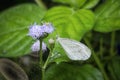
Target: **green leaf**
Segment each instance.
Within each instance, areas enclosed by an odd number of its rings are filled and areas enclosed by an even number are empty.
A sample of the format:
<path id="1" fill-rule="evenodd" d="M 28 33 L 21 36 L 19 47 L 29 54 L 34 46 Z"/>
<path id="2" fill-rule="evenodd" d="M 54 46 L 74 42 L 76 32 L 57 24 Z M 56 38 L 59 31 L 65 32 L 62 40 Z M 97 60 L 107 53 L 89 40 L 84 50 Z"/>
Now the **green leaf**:
<path id="1" fill-rule="evenodd" d="M 95 31 L 104 32 L 109 32 L 117 30 L 120 30 L 120 3 L 119 5 L 120 1 L 120 0 L 106 0 L 106 1 L 97 8 L 96 8 L 95 12 L 96 16 L 96 23 L 94 29 Z"/>
<path id="2" fill-rule="evenodd" d="M 56 7 L 52 8 L 49 10 L 48 11 L 43 19 L 43 21 L 45 21 L 52 22 L 55 28 L 56 33 L 55 31 L 54 36 L 57 35 L 59 35 L 61 37 L 66 37 L 74 39 L 79 41 L 83 36 L 86 33 L 91 30 L 94 24 L 95 19 L 94 18 L 94 13 L 93 15 L 92 11 L 84 9 L 81 9 L 76 11 L 72 8 L 65 7 L 63 6 L 58 6 L 60 7 Z"/>
<path id="3" fill-rule="evenodd" d="M 120 75 L 119 77 L 120 71 L 120 57 L 117 57 L 113 58 L 110 62 L 109 60 L 108 68 L 110 75 L 112 78 L 112 80 L 120 80 Z"/>
<path id="4" fill-rule="evenodd" d="M 46 71 L 45 76 L 46 76 L 44 80 L 103 80 L 103 77 L 100 71 L 97 70 L 97 69 L 90 65 L 83 65 L 85 66 L 78 65 L 67 63 L 62 63 L 60 64 L 55 64 L 50 66 L 52 67 L 49 67 Z"/>
<path id="5" fill-rule="evenodd" d="M 32 42 L 32 38 L 27 36 L 28 32 L 28 30 L 29 26 L 35 22 L 40 22 L 40 20 L 43 16 L 45 12 L 46 11 L 34 4 L 21 4 L 23 5 L 19 5 L 15 7 L 9 9 L 5 11 L 0 14 L 0 21 L 1 19 L 0 24 L 0 56 L 3 57 L 12 57 L 21 56 L 27 54 L 31 51 L 30 49 Z"/>
<path id="6" fill-rule="evenodd" d="M 50 61 L 51 62 L 57 62 L 55 63 L 67 62 L 71 60 L 67 57 L 66 53 L 62 47 L 58 42 L 56 42 L 54 48 L 53 53 L 52 51 L 52 55 Z"/>
<path id="7" fill-rule="evenodd" d="M 81 8 L 79 7 L 83 6 L 86 1 L 87 0 L 52 0 L 55 2 L 62 3 L 63 4 L 67 4 L 73 7 Z"/>
<path id="8" fill-rule="evenodd" d="M 85 4 L 85 6 L 84 4 L 82 8 L 89 9 L 90 9 L 96 6 L 100 0 L 87 0 Z"/>

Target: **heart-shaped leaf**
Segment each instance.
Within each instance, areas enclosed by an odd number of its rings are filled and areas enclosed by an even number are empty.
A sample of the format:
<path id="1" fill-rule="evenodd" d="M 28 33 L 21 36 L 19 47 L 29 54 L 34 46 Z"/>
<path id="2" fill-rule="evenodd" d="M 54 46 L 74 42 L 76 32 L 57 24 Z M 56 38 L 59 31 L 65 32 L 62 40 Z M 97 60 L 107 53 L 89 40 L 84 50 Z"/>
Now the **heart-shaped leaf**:
<path id="1" fill-rule="evenodd" d="M 58 64 L 51 65 L 51 67 L 49 67 L 46 71 L 45 76 L 46 76 L 44 80 L 104 80 L 102 75 L 101 72 L 92 66 L 90 65 L 86 65 L 82 66 L 73 64 L 65 63 L 62 63 Z"/>
<path id="2" fill-rule="evenodd" d="M 120 30 L 120 0 L 106 0 L 106 1 L 97 8 L 96 8 L 95 12 L 96 16 L 96 23 L 94 29 L 95 31 L 104 32 L 109 32 L 117 30 Z"/>
<path id="3" fill-rule="evenodd" d="M 31 44 L 32 42 L 32 38 L 31 38 L 27 36 L 28 32 L 28 27 L 35 22 L 39 22 L 40 20 L 43 16 L 45 12 L 46 11 L 34 4 L 21 4 L 23 5 L 19 5 L 15 7 L 9 9 L 5 11 L 0 14 L 0 21 L 1 19 L 0 24 L 0 56 L 5 57 L 14 57 L 24 55 L 29 53 L 30 51 Z"/>
<path id="4" fill-rule="evenodd" d="M 53 23 L 55 27 L 55 30 L 58 36 L 59 35 L 61 37 L 66 37 L 71 38 L 76 40 L 80 40 L 86 32 L 90 31 L 91 30 L 93 26 L 95 21 L 94 14 L 93 15 L 92 11 L 84 9 L 76 10 L 75 10 L 72 8 L 61 6 L 52 8 L 49 10 L 48 11 L 43 19 L 43 21 L 48 21 Z M 54 37 L 56 35 L 55 33 Z"/>

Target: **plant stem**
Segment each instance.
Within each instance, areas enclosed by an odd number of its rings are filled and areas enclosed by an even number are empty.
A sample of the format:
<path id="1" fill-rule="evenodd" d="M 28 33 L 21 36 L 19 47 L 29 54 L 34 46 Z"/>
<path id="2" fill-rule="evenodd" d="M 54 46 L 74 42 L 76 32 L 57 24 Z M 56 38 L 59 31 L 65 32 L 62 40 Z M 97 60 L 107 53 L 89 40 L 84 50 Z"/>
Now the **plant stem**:
<path id="1" fill-rule="evenodd" d="M 97 64 L 103 75 L 105 80 L 109 80 L 107 75 L 101 62 L 97 55 L 96 56 L 95 52 L 93 52 L 93 56 L 95 60 L 96 64 Z"/>
<path id="2" fill-rule="evenodd" d="M 84 39 L 84 40 L 88 46 L 90 49 L 91 47 L 92 53 L 92 54 L 97 65 L 101 71 L 103 75 L 105 80 L 109 80 L 108 76 L 107 75 L 101 62 L 98 56 L 97 56 L 92 48 L 91 44 L 90 43 L 87 39 Z"/>
<path id="3" fill-rule="evenodd" d="M 41 1 L 43 0 L 35 0 L 36 3 L 42 8 L 46 10 L 47 9 L 43 2 Z"/>
<path id="4" fill-rule="evenodd" d="M 113 57 L 115 55 L 114 52 L 115 38 L 115 32 L 112 32 L 111 34 L 111 38 L 110 51 L 110 56 Z"/>
<path id="5" fill-rule="evenodd" d="M 42 72 L 41 75 L 41 80 L 43 80 L 44 76 L 44 71 L 43 66 L 43 62 L 42 53 L 43 55 L 42 50 L 42 39 L 40 39 L 40 55 L 39 53 L 40 57 L 40 67 Z"/>
<path id="6" fill-rule="evenodd" d="M 103 38 L 100 38 L 100 52 L 99 53 L 101 58 L 103 58 Z"/>
<path id="7" fill-rule="evenodd" d="M 42 79 L 40 80 L 44 80 L 45 69 L 42 67 Z"/>
<path id="8" fill-rule="evenodd" d="M 43 67 L 45 70 L 49 62 L 50 56 L 51 58 L 51 51 L 52 53 L 51 49 L 50 52 L 46 61 Z"/>
<path id="9" fill-rule="evenodd" d="M 42 67 L 43 66 L 43 62 L 42 53 L 42 39 L 40 39 L 40 66 Z"/>
<path id="10" fill-rule="evenodd" d="M 40 65 L 42 73 L 41 72 L 42 77 L 41 75 L 41 80 L 44 80 L 45 75 L 44 77 L 45 73 L 45 70 L 49 62 L 49 60 L 52 54 L 53 48 L 53 46 L 51 47 L 50 52 L 46 61 L 44 62 L 46 63 L 43 63 L 43 59 L 42 56 L 43 58 L 42 53 L 42 39 L 40 39 Z"/>

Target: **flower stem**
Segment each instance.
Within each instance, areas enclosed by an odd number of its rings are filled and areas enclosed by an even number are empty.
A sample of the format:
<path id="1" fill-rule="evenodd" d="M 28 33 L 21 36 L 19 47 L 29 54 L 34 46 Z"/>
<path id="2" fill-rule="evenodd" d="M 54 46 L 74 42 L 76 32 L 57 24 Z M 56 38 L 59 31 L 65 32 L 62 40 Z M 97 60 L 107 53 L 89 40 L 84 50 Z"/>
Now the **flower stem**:
<path id="1" fill-rule="evenodd" d="M 40 57 L 40 67 L 42 72 L 41 75 L 41 80 L 43 80 L 44 76 L 44 71 L 43 66 L 43 62 L 42 53 L 43 55 L 42 50 L 42 39 L 40 39 L 40 55 L 39 53 Z"/>
<path id="2" fill-rule="evenodd" d="M 42 39 L 40 39 L 40 64 L 41 68 L 43 64 L 42 55 Z"/>
<path id="3" fill-rule="evenodd" d="M 50 51 L 47 59 L 44 63 L 43 60 L 42 56 L 43 58 L 42 49 L 42 39 L 40 39 L 40 61 L 41 73 L 42 71 L 41 76 L 41 80 L 44 80 L 45 74 L 45 70 L 47 66 L 49 63 L 50 57 L 51 57 L 54 45 L 55 44 L 52 44 L 50 50 Z"/>

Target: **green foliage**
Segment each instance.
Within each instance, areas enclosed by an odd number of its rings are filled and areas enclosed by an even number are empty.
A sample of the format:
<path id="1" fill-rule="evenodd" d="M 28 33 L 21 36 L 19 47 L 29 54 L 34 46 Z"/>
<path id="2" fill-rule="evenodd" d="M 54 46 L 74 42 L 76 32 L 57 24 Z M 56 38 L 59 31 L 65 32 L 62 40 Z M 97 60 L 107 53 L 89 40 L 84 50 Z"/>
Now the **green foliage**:
<path id="1" fill-rule="evenodd" d="M 93 12 L 89 10 L 84 9 L 76 10 L 75 10 L 72 8 L 61 6 L 57 7 L 56 7 L 49 9 L 51 10 L 48 10 L 44 18 L 43 17 L 43 21 L 48 21 L 53 23 L 55 27 L 55 30 L 58 36 L 59 35 L 60 37 L 64 37 L 71 38 L 76 40 L 80 40 L 83 36 L 86 33 L 91 30 L 94 24 L 95 20 Z M 54 37 L 56 35 L 55 33 Z"/>
<path id="2" fill-rule="evenodd" d="M 50 65 L 52 66 L 48 68 L 45 74 L 46 74 L 46 76 L 44 80 L 103 80 L 102 74 L 95 68 L 94 67 L 90 65 L 86 65 L 82 66 L 73 64 L 65 63 L 59 63 L 61 64 L 56 64 Z"/>
<path id="3" fill-rule="evenodd" d="M 54 49 L 52 53 L 52 58 L 51 56 L 50 62 L 54 62 L 58 63 L 63 62 L 67 62 L 71 60 L 67 57 L 65 50 L 64 52 L 64 50 L 58 42 L 56 42 Z"/>
<path id="4" fill-rule="evenodd" d="M 95 9 L 96 19 L 96 23 L 94 29 L 95 31 L 104 32 L 109 32 L 117 30 L 120 30 L 120 3 L 119 5 L 120 1 L 120 0 L 107 0 L 97 8 Z"/>
<path id="5" fill-rule="evenodd" d="M 100 0 L 87 0 L 85 4 L 86 5 L 81 6 L 83 7 L 81 8 L 90 9 L 97 5 L 99 1 Z"/>
<path id="6" fill-rule="evenodd" d="M 23 5 L 19 5 L 15 7 L 9 9 L 5 11 L 0 14 L 0 21 L 1 19 L 0 24 L 0 56 L 3 57 L 14 57 L 24 55 L 29 53 L 30 51 L 30 47 L 32 42 L 32 38 L 31 38 L 27 36 L 28 32 L 28 27 L 35 22 L 39 22 L 40 20 L 43 16 L 45 12 L 46 11 L 34 4 L 21 4 Z"/>
<path id="7" fill-rule="evenodd" d="M 86 0 L 54 0 L 52 1 L 57 2 L 69 5 L 73 7 L 79 8 L 84 5 L 84 2 L 85 4 Z"/>
<path id="8" fill-rule="evenodd" d="M 46 22 L 50 22 L 54 25 L 55 29 L 54 33 L 49 35 L 44 41 L 47 42 L 47 45 L 50 50 L 50 46 L 47 39 L 52 38 L 56 39 L 56 35 L 57 35 L 61 37 L 71 38 L 79 41 L 79 40 L 83 39 L 83 38 L 86 33 L 91 36 L 90 37 L 88 36 L 84 38 L 83 42 L 84 41 L 94 50 L 93 52 L 99 54 L 93 54 L 91 58 L 95 58 L 88 61 L 90 61 L 92 65 L 96 65 L 99 69 L 99 70 L 90 65 L 78 65 L 78 63 L 70 64 L 72 63 L 61 63 L 70 61 L 62 47 L 57 43 L 56 42 L 55 47 L 53 50 L 52 56 L 50 56 L 50 60 L 48 60 L 48 64 L 50 62 L 55 62 L 58 64 L 52 64 L 49 66 L 46 65 L 47 68 L 45 74 L 45 80 L 103 80 L 103 75 L 105 80 L 110 80 L 108 79 L 116 80 L 120 80 L 120 75 L 119 77 L 120 71 L 120 58 L 113 58 L 113 56 L 116 56 L 115 45 L 115 40 L 116 38 L 114 33 L 114 36 L 110 39 L 106 39 L 110 37 L 109 34 L 105 37 L 106 36 L 102 37 L 100 35 L 101 33 L 98 34 L 98 32 L 110 32 L 118 30 L 120 30 L 120 0 L 104 0 L 103 2 L 99 0 L 55 0 L 52 1 L 56 2 L 61 3 L 65 5 L 66 6 L 58 6 L 52 7 L 55 3 L 50 4 L 50 6 L 44 6 L 44 4 L 40 2 L 42 1 L 40 0 L 35 0 L 39 6 L 39 8 L 37 5 L 33 4 L 22 4 L 6 10 L 0 13 L 0 57 L 16 57 L 25 55 L 29 53 L 30 53 L 31 49 L 30 49 L 32 42 L 32 38 L 27 36 L 28 32 L 28 27 L 35 22 L 40 23 L 42 23 L 40 21 Z M 29 66 L 31 73 L 29 73 L 29 78 L 35 80 L 42 78 L 39 75 L 41 74 L 40 69 L 41 66 L 37 66 L 35 65 L 32 70 L 31 66 Z M 12 69 L 16 66 L 11 67 L 9 66 L 13 64 L 12 63 L 9 65 L 7 64 L 8 69 L 9 67 L 15 72 L 19 70 Z M 47 13 L 45 14 L 46 10 L 42 9 L 46 7 L 50 7 L 52 8 L 48 9 Z M 1 62 L 0 65 L 4 67 L 3 65 L 7 63 Z M 93 29 L 97 32 L 93 32 L 93 35 L 90 31 Z M 113 59 L 108 62 L 107 58 L 108 59 L 112 57 Z M 5 80 L 1 75 L 0 74 L 0 79 Z M 110 52 L 115 55 L 109 55 L 109 51 Z M 102 63 L 103 60 L 109 64 Z M 116 40 L 116 44 L 117 43 L 119 43 L 119 40 Z M 106 71 L 103 67 L 107 68 L 107 72 L 104 71 Z M 94 9 L 94 12 L 91 10 L 88 9 Z M 28 57 L 34 57 L 32 56 L 28 55 L 30 56 Z M 96 19 L 95 21 L 95 17 L 96 15 Z M 98 4 L 99 1 L 101 2 Z M 110 44 L 108 43 L 111 42 Z"/>
<path id="9" fill-rule="evenodd" d="M 69 5 L 75 8 L 81 8 L 90 9 L 97 5 L 97 3 L 100 1 L 98 0 L 54 0 L 52 1 L 56 2 Z"/>
<path id="10" fill-rule="evenodd" d="M 113 79 L 111 80 L 120 80 L 120 75 L 119 77 L 120 71 L 120 58 L 118 57 L 116 57 L 112 59 L 108 65 L 108 69 L 110 74 L 110 77 L 111 75 Z"/>

